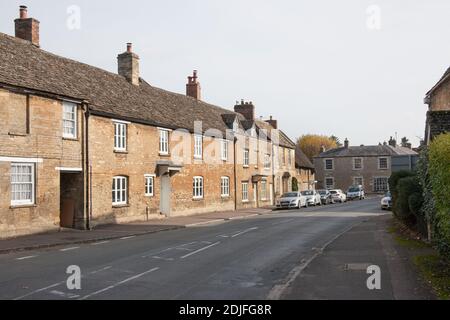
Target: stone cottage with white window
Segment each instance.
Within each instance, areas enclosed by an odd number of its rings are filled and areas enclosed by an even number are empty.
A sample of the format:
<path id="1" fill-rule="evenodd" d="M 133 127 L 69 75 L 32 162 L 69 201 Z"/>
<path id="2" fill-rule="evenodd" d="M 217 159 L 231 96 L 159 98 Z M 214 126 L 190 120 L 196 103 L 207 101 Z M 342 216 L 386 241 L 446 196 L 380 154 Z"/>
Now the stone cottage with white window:
<path id="1" fill-rule="evenodd" d="M 367 193 L 382 193 L 388 190 L 388 180 L 392 172 L 392 157 L 408 157 L 418 155 L 415 151 L 397 145 L 395 140 L 391 138 L 388 144 L 372 146 L 349 146 L 349 142 L 347 138 L 343 147 L 328 150 L 323 152 L 319 156 L 314 157 L 315 177 L 318 183 L 317 188 L 332 189 L 341 189 L 345 191 L 351 186 L 358 185 L 362 185 Z"/>

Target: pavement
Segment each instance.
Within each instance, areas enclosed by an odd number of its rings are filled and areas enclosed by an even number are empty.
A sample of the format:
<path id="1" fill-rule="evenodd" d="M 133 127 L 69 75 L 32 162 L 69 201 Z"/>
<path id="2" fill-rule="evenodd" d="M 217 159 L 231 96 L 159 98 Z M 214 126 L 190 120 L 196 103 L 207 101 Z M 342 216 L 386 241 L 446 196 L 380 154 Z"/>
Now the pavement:
<path id="1" fill-rule="evenodd" d="M 0 256 L 0 299 L 63 300 L 145 299 L 204 300 L 229 299 L 237 300 L 260 299 L 356 299 L 360 298 L 395 299 L 417 296 L 421 298 L 428 295 L 427 287 L 420 282 L 411 266 L 401 261 L 402 255 L 396 252 L 385 236 L 383 222 L 389 215 L 379 209 L 379 199 L 370 199 L 359 201 L 263 214 L 249 213 L 246 218 L 232 219 L 218 214 L 206 224 L 197 220 L 189 227 L 95 242 L 32 250 L 25 252 L 11 252 Z M 382 290 L 375 292 L 364 288 L 368 276 L 364 268 L 368 263 L 380 265 Z M 75 289 L 66 285 L 71 275 L 66 272 L 75 266 L 81 271 L 80 287 Z"/>
<path id="2" fill-rule="evenodd" d="M 79 244 L 110 240 L 142 235 L 200 225 L 250 217 L 257 215 L 271 213 L 273 209 L 267 208 L 259 208 L 234 211 L 226 211 L 188 216 L 183 216 L 149 220 L 150 221 L 122 224 L 112 224 L 100 225 L 91 230 L 62 229 L 55 231 L 0 240 L 0 254 L 13 252 L 55 247 L 73 244 Z"/>

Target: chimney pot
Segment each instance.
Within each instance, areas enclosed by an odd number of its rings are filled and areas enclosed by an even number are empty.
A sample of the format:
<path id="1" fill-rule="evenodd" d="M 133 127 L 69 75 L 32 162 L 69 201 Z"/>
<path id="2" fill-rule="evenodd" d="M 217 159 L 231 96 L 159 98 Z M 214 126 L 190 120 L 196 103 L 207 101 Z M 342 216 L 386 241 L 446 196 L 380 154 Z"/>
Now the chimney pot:
<path id="1" fill-rule="evenodd" d="M 344 146 L 347 150 L 349 147 L 349 140 L 346 138 L 344 142 Z"/>
<path id="2" fill-rule="evenodd" d="M 20 19 L 26 19 L 28 18 L 27 11 L 27 6 L 23 5 L 21 5 L 20 8 Z"/>
<path id="3" fill-rule="evenodd" d="M 132 51 L 132 43 L 127 43 L 127 52 L 131 53 Z"/>
<path id="4" fill-rule="evenodd" d="M 255 108 L 253 104 L 248 102 L 246 102 L 242 99 L 240 104 L 235 105 L 234 109 L 235 111 L 236 112 L 241 114 L 248 120 L 254 121 L 255 119 Z"/>

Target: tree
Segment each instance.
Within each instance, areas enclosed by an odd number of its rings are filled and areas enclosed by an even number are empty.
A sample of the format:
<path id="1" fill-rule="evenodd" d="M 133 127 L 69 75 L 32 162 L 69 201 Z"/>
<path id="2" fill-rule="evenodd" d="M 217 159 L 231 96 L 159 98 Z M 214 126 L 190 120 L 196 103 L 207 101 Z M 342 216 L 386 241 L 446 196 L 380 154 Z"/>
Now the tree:
<path id="1" fill-rule="evenodd" d="M 337 147 L 342 147 L 343 145 L 340 141 L 340 139 L 336 136 L 332 135 L 331 134 L 330 139 L 336 142 Z"/>
<path id="2" fill-rule="evenodd" d="M 338 147 L 337 141 L 330 137 L 323 135 L 308 134 L 300 137 L 297 141 L 297 143 L 300 148 L 311 161 L 313 161 L 313 157 L 318 155 L 321 153 L 321 149 L 323 146 L 326 150 Z"/>

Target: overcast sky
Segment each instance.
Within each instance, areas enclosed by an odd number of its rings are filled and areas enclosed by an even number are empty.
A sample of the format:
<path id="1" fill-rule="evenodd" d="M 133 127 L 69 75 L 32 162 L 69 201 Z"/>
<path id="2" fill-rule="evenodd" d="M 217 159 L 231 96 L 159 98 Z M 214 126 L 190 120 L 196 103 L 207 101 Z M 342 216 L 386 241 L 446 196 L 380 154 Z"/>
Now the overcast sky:
<path id="1" fill-rule="evenodd" d="M 69 1 L 33 0 L 22 1 L 2 0 L 0 6 L 0 31 L 12 35 L 15 31 L 13 21 L 18 15 L 18 6 L 22 4 L 29 6 L 29 15 L 41 21 L 41 47 L 48 51 L 114 72 L 117 70 L 117 54 L 125 51 L 125 42 L 133 42 L 134 51 L 141 57 L 141 76 L 154 86 L 185 94 L 186 77 L 195 69 L 199 70 L 203 99 L 207 102 L 231 109 L 236 100 L 245 99 L 254 102 L 258 117 L 273 115 L 279 122 L 279 126 L 293 139 L 305 133 L 333 134 L 344 140 L 347 136 L 351 145 L 374 144 L 388 139 L 397 132 L 399 139 L 406 135 L 416 146 L 424 133 L 426 107 L 423 103 L 424 95 L 438 80 L 450 64 L 450 0 L 324 0 L 320 1 L 278 0 L 239 0 L 139 1 L 73 0 Z M 78 24 L 76 9 L 80 9 L 80 19 Z"/>

